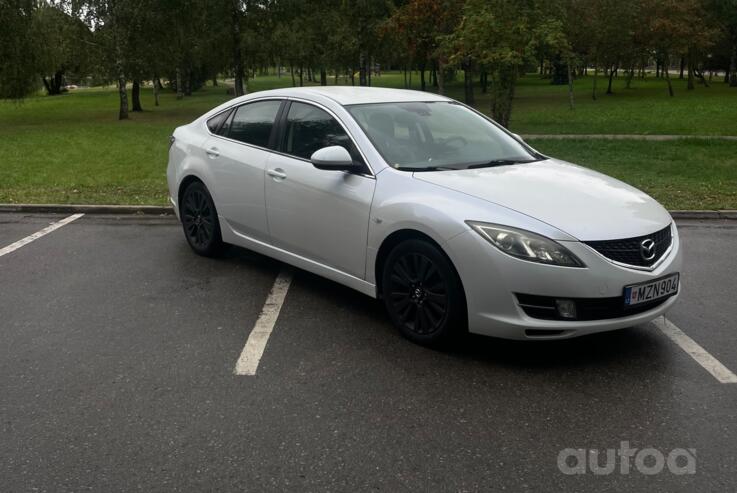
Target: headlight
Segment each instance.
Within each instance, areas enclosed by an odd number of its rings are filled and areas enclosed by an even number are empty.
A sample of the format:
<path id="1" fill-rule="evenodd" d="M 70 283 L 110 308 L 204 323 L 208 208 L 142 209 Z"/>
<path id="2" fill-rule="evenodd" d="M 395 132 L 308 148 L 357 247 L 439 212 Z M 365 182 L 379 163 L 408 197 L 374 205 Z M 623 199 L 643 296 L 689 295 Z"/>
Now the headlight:
<path id="1" fill-rule="evenodd" d="M 471 221 L 466 221 L 472 228 L 498 249 L 507 254 L 520 259 L 544 264 L 571 267 L 585 267 L 582 261 L 562 245 L 548 238 L 528 231 L 497 225 Z"/>

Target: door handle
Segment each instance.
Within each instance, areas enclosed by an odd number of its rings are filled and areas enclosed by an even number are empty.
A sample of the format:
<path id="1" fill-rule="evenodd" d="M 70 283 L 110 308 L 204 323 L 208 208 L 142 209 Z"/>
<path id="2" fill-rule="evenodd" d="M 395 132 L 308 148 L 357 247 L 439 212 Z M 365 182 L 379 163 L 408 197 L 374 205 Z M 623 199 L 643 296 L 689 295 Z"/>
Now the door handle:
<path id="1" fill-rule="evenodd" d="M 287 178 L 287 176 L 285 172 L 280 168 L 275 168 L 277 169 L 269 169 L 266 173 L 277 181 L 283 180 Z"/>
<path id="2" fill-rule="evenodd" d="M 214 159 L 218 157 L 219 157 L 220 153 L 218 149 L 216 147 L 212 147 L 206 150 L 206 153 L 210 158 Z"/>

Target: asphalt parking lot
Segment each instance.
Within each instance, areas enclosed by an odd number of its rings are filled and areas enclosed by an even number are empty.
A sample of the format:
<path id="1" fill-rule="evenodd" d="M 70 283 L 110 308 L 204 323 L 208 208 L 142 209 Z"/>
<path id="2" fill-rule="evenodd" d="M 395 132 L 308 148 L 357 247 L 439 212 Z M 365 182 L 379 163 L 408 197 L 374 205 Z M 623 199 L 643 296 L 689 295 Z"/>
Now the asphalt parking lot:
<path id="1" fill-rule="evenodd" d="M 234 367 L 283 264 L 235 247 L 223 260 L 204 259 L 191 254 L 175 219 L 86 215 L 0 258 L 0 491 L 359 491 L 502 491 L 734 491 L 737 487 L 737 383 L 722 383 L 653 324 L 566 341 L 524 343 L 472 337 L 449 352 L 432 351 L 407 342 L 389 325 L 379 302 L 297 269 L 254 377 L 234 374 Z M 726 368 L 737 372 L 737 255 L 737 222 L 679 222 L 685 253 L 681 300 L 666 317 Z M 618 450 L 623 442 L 636 449 L 654 448 L 666 456 L 674 449 L 694 450 L 695 474 L 676 474 L 667 469 L 647 475 L 634 466 L 624 474 L 619 464 L 611 474 L 563 474 L 557 461 L 564 449 Z M 1 214 L 0 249 L 69 215 Z"/>

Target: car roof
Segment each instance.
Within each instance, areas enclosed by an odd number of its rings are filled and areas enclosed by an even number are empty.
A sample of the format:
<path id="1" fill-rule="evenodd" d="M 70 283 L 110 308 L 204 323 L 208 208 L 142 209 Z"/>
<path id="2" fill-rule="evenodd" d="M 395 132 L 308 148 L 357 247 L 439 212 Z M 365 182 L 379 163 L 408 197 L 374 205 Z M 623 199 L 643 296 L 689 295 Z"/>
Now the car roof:
<path id="1" fill-rule="evenodd" d="M 449 101 L 449 98 L 428 92 L 400 89 L 354 86 L 310 86 L 279 89 L 251 93 L 250 96 L 300 97 L 310 99 L 323 97 L 328 98 L 343 106 L 357 104 L 397 102 L 412 102 Z"/>

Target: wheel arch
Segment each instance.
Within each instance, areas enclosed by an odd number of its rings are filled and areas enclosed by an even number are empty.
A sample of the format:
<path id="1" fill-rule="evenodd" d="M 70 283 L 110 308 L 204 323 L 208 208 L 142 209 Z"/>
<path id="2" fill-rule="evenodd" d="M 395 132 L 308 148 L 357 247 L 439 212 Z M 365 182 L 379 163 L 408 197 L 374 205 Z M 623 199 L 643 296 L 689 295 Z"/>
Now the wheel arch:
<path id="1" fill-rule="evenodd" d="M 203 180 L 199 177 L 193 174 L 188 174 L 181 180 L 178 188 L 177 195 L 177 207 L 181 208 L 182 197 L 184 192 L 189 185 L 194 182 L 201 182 L 206 189 L 207 187 Z"/>
<path id="2" fill-rule="evenodd" d="M 390 252 L 398 245 L 407 240 L 419 240 L 424 241 L 436 247 L 448 261 L 458 277 L 461 284 L 462 294 L 465 301 L 465 288 L 463 285 L 463 281 L 452 259 L 448 254 L 440 243 L 427 234 L 415 229 L 405 228 L 393 232 L 384 239 L 379 247 L 374 265 L 374 273 L 376 284 L 376 291 L 378 299 L 382 297 L 383 283 L 383 276 L 382 274 L 385 262 Z"/>

